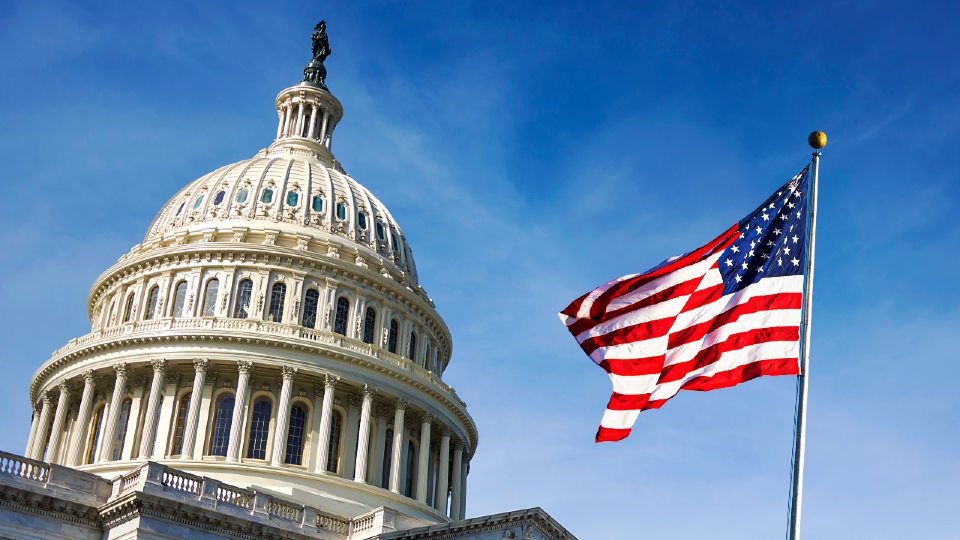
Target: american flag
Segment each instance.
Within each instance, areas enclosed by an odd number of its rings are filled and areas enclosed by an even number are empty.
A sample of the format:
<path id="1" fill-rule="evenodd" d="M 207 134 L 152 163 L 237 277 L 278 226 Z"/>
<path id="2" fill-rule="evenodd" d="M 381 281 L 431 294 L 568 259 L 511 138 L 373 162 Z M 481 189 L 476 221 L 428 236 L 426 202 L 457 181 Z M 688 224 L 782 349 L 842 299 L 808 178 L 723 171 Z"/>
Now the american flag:
<path id="1" fill-rule="evenodd" d="M 705 391 L 732 386 L 763 375 L 799 375 L 799 340 L 806 251 L 808 170 L 807 166 L 746 217 L 700 248 L 670 259 L 644 273 L 625 276 L 609 282 L 576 299 L 559 316 L 586 354 L 608 373 L 614 387 L 596 436 L 596 442 L 620 440 L 628 436 L 640 411 L 659 408 L 681 390 Z"/>

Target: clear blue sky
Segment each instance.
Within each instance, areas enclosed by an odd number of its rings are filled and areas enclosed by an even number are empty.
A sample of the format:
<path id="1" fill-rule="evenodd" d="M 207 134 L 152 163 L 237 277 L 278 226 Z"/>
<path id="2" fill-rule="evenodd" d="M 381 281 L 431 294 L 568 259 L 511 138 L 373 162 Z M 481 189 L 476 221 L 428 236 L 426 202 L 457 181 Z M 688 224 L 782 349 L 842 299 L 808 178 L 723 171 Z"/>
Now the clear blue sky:
<path id="1" fill-rule="evenodd" d="M 468 403 L 482 434 L 470 479 L 470 516 L 540 505 L 585 540 L 651 538 L 771 539 L 783 537 L 786 521 L 794 380 L 785 377 L 761 379 L 733 389 L 681 395 L 661 410 L 642 414 L 632 436 L 623 443 L 596 445 L 591 440 L 611 387 L 605 375 L 582 354 L 554 315 L 572 299 L 609 278 L 639 271 L 710 238 L 752 209 L 807 161 L 806 133 L 820 128 L 830 135 L 822 166 L 804 538 L 956 538 L 954 516 L 960 505 L 960 403 L 953 371 L 957 362 L 960 163 L 960 13 L 956 2 L 866 2 L 794 3 L 776 10 L 753 2 L 710 7 L 700 2 L 656 2 L 630 8 L 593 2 L 541 8 L 540 3 L 244 3 L 49 3 L 7 2 L 0 11 L 0 143 L 3 208 L 0 214 L 0 348 L 2 355 L 0 448 L 22 453 L 30 419 L 26 391 L 32 372 L 68 339 L 88 331 L 84 300 L 94 278 L 139 239 L 162 202 L 187 182 L 223 164 L 244 159 L 269 144 L 275 132 L 274 95 L 299 79 L 309 55 L 309 33 L 317 19 L 327 18 L 332 46 L 327 83 L 346 108 L 333 148 L 347 170 L 388 204 L 414 247 L 422 281 L 454 333 L 454 359 L 446 376 Z"/>

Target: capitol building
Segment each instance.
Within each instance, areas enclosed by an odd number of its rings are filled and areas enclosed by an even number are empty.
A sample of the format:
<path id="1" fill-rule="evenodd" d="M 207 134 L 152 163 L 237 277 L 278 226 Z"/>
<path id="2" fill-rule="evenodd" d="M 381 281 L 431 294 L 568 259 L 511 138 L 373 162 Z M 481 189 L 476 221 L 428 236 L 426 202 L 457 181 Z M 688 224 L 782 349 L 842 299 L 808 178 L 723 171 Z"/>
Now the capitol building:
<path id="1" fill-rule="evenodd" d="M 324 22 L 313 33 L 313 56 L 300 83 L 280 91 L 275 100 L 277 126 L 272 143 L 249 159 L 221 167 L 188 183 L 161 206 L 142 239 L 92 283 L 87 304 L 91 332 L 69 341 L 38 367 L 28 390 L 34 411 L 23 455 L 0 452 L 0 537 L 57 539 L 176 538 L 392 539 L 396 538 L 571 539 L 575 538 L 539 507 L 467 519 L 470 463 L 478 448 L 478 429 L 465 404 L 443 377 L 453 350 L 451 333 L 418 279 L 413 252 L 397 220 L 377 197 L 345 171 L 332 152 L 335 129 L 345 114 L 341 102 L 327 89 L 324 60 L 330 52 Z"/>

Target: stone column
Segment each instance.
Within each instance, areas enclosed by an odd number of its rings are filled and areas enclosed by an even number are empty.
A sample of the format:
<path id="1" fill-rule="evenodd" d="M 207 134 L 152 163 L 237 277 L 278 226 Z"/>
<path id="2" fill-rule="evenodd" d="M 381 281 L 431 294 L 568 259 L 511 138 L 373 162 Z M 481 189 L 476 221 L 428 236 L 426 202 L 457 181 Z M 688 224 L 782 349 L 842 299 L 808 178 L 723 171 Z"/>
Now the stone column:
<path id="1" fill-rule="evenodd" d="M 195 370 L 195 376 L 192 388 L 186 420 L 180 453 L 181 457 L 192 457 L 197 435 L 198 424 L 200 408 L 206 374 L 209 364 L 207 359 L 202 358 L 193 360 Z"/>
<path id="2" fill-rule="evenodd" d="M 127 424 L 124 434 L 124 439 L 122 442 L 120 460 L 124 461 L 128 461 L 135 458 L 133 453 L 139 416 L 145 396 L 146 384 L 146 378 L 142 376 L 135 378 L 130 408 L 127 419 Z"/>
<path id="3" fill-rule="evenodd" d="M 357 450 L 354 474 L 354 480 L 358 482 L 365 482 L 369 444 L 369 438 L 372 402 L 377 389 L 365 384 L 363 391 L 363 397 L 358 438 Z"/>
<path id="4" fill-rule="evenodd" d="M 460 502 L 462 491 L 462 473 L 463 451 L 460 443 L 456 441 L 454 452 L 452 478 L 452 493 L 449 513 L 449 517 L 454 520 L 462 519 L 460 512 Z"/>
<path id="5" fill-rule="evenodd" d="M 329 441 L 331 429 L 333 409 L 335 387 L 340 377 L 329 375 L 325 375 L 323 397 L 320 423 L 317 440 L 317 451 L 314 472 L 319 472 L 326 471 L 327 464 L 329 460 Z"/>
<path id="6" fill-rule="evenodd" d="M 71 440 L 68 447 L 64 462 L 65 466 L 75 466 L 79 464 L 89 426 L 90 418 L 94 404 L 95 390 L 95 382 L 93 371 L 88 371 L 83 374 L 84 386 Z"/>
<path id="7" fill-rule="evenodd" d="M 327 134 L 327 130 L 329 117 L 329 113 L 326 111 L 324 111 L 320 133 L 319 140 L 322 145 Z"/>
<path id="8" fill-rule="evenodd" d="M 466 457 L 465 462 L 462 468 L 462 474 L 461 491 L 459 505 L 459 515 L 461 520 L 466 518 L 466 509 L 467 487 L 469 468 L 469 457 Z"/>
<path id="9" fill-rule="evenodd" d="M 26 446 L 24 452 L 24 457 L 30 457 L 32 452 L 34 443 L 38 429 L 41 412 L 40 408 L 36 404 L 32 404 L 33 411 L 31 421 L 31 426 Z"/>
<path id="10" fill-rule="evenodd" d="M 120 406 L 126 386 L 127 380 L 127 366 L 124 362 L 115 366 L 116 377 L 107 417 L 107 421 L 100 435 L 100 455 L 97 463 L 111 459 L 117 430 L 120 410 Z"/>
<path id="11" fill-rule="evenodd" d="M 291 116 L 291 105 L 288 103 L 284 108 L 284 117 L 283 126 L 282 130 L 283 136 L 289 136 L 289 127 Z"/>
<path id="12" fill-rule="evenodd" d="M 289 417 L 292 393 L 292 379 L 297 370 L 289 366 L 282 366 L 282 383 L 277 414 L 277 420 L 271 457 L 271 465 L 275 466 L 282 463 L 285 451 L 285 446 Z"/>
<path id="13" fill-rule="evenodd" d="M 302 137 L 304 119 L 305 119 L 303 102 L 302 101 L 297 104 L 297 119 L 295 123 L 295 136 Z"/>
<path id="14" fill-rule="evenodd" d="M 444 430 L 441 437 L 438 462 L 438 472 L 437 489 L 434 506 L 440 513 L 445 513 L 446 509 L 449 476 L 449 467 L 450 433 L 446 430 Z"/>
<path id="15" fill-rule="evenodd" d="M 379 487 L 383 487 L 383 465 L 385 449 L 387 424 L 387 419 L 389 412 L 389 408 L 381 405 L 376 407 L 374 411 L 374 416 L 376 419 L 376 430 L 372 437 L 372 450 L 371 450 L 368 468 L 368 479 L 370 479 L 370 483 Z"/>
<path id="16" fill-rule="evenodd" d="M 278 111 L 278 125 L 276 137 L 278 140 L 281 136 L 284 123 L 285 119 L 285 111 Z"/>
<path id="17" fill-rule="evenodd" d="M 166 455 L 171 434 L 174 409 L 176 404 L 177 396 L 177 392 L 181 376 L 175 373 L 166 375 L 166 385 L 160 405 L 159 415 L 155 420 L 158 427 L 155 434 L 155 438 L 152 445 L 152 460 L 158 460 L 163 459 Z"/>
<path id="18" fill-rule="evenodd" d="M 42 396 L 42 407 L 35 438 L 33 442 L 33 448 L 27 457 L 34 459 L 42 459 L 43 452 L 49 432 L 50 417 L 52 413 L 52 396 L 46 391 Z"/>
<path id="19" fill-rule="evenodd" d="M 317 138 L 314 136 L 316 124 L 316 115 L 318 108 L 316 104 L 312 104 L 311 107 L 311 111 L 308 129 L 308 138 Z"/>
<path id="20" fill-rule="evenodd" d="M 247 392 L 249 388 L 250 374 L 252 366 L 252 362 L 246 361 L 238 361 L 238 380 L 234 398 L 234 405 L 229 436 L 228 446 L 226 458 L 227 461 L 237 461 L 239 457 L 244 420 L 244 410 L 247 397 Z"/>
<path id="21" fill-rule="evenodd" d="M 350 392 L 347 397 L 347 412 L 344 427 L 344 445 L 343 452 L 344 458 L 341 462 L 341 468 L 340 475 L 345 478 L 353 478 L 355 473 L 355 462 L 356 452 L 358 448 L 358 436 L 360 420 L 360 407 L 362 403 L 361 396 Z"/>
<path id="22" fill-rule="evenodd" d="M 49 463 L 58 463 L 56 457 L 58 453 L 60 442 L 63 434 L 64 426 L 69 408 L 69 403 L 70 391 L 68 383 L 65 379 L 59 383 L 60 393 L 50 435 L 48 447 Z"/>
<path id="23" fill-rule="evenodd" d="M 144 414 L 144 419 L 138 455 L 139 459 L 149 459 L 154 440 L 156 433 L 157 422 L 156 422 L 158 410 L 163 396 L 164 376 L 166 365 L 165 359 L 155 359 L 150 362 L 153 368 L 153 375 L 146 408 Z"/>
<path id="24" fill-rule="evenodd" d="M 389 484 L 389 489 L 395 493 L 400 493 L 400 485 L 401 471 L 405 464 L 402 459 L 403 455 L 404 429 L 404 416 L 407 403 L 402 397 L 397 401 L 393 428 L 394 432 L 391 459 L 391 466 Z"/>
<path id="25" fill-rule="evenodd" d="M 432 418 L 429 412 L 424 412 L 422 416 L 419 447 L 418 454 L 418 471 L 416 489 L 416 500 L 422 504 L 426 504 L 427 498 L 427 487 L 429 471 L 430 441 Z"/>

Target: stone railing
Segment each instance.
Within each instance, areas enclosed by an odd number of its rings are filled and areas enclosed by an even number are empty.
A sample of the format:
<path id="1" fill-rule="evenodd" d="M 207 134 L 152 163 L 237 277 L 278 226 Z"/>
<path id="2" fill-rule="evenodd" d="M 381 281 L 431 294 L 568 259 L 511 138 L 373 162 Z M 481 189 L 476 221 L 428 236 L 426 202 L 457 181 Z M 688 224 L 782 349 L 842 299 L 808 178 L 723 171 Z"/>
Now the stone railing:
<path id="1" fill-rule="evenodd" d="M 201 485 L 204 478 L 179 471 L 175 469 L 165 468 L 160 477 L 160 482 L 162 486 L 171 488 L 174 490 L 197 495 L 201 494 Z"/>
<path id="2" fill-rule="evenodd" d="M 376 514 L 366 514 L 368 515 L 361 516 L 355 519 L 351 522 L 349 534 L 352 536 L 369 530 L 374 527 L 376 519 Z"/>
<path id="3" fill-rule="evenodd" d="M 329 531 L 337 534 L 346 535 L 349 533 L 350 524 L 350 520 L 319 511 L 317 511 L 316 522 L 316 527 L 321 530 Z"/>
<path id="4" fill-rule="evenodd" d="M 304 506 L 271 497 L 268 503 L 267 508 L 269 515 L 278 517 L 292 521 L 299 522 L 302 518 Z"/>
<path id="5" fill-rule="evenodd" d="M 0 475 L 14 476 L 22 479 L 39 483 L 45 483 L 49 477 L 50 473 L 50 465 L 47 463 L 0 451 Z"/>
<path id="6" fill-rule="evenodd" d="M 216 493 L 216 500 L 221 503 L 236 506 L 248 510 L 253 510 L 254 492 L 252 491 L 224 484 L 220 484 L 217 488 Z"/>
<path id="7" fill-rule="evenodd" d="M 101 341 L 138 334 L 164 331 L 207 330 L 221 330 L 259 333 L 287 338 L 294 338 L 309 342 L 330 345 L 356 352 L 378 360 L 388 365 L 408 372 L 432 383 L 443 393 L 453 398 L 455 402 L 465 407 L 465 403 L 456 394 L 452 387 L 448 385 L 435 373 L 402 356 L 392 353 L 373 345 L 328 331 L 306 328 L 298 325 L 246 319 L 203 317 L 175 318 L 166 317 L 152 320 L 123 323 L 106 329 L 98 330 L 77 338 L 72 339 L 63 347 L 52 353 L 52 360 L 71 352 L 76 349 Z"/>

